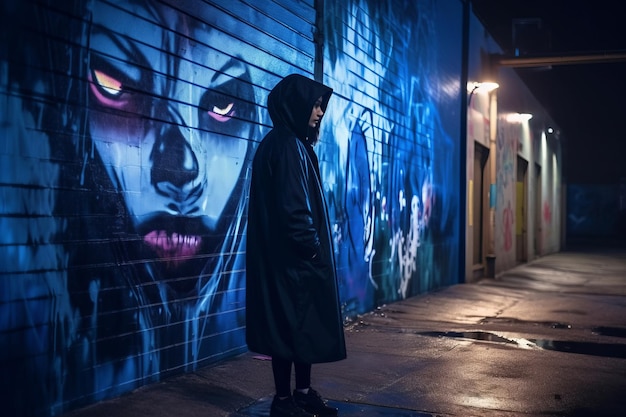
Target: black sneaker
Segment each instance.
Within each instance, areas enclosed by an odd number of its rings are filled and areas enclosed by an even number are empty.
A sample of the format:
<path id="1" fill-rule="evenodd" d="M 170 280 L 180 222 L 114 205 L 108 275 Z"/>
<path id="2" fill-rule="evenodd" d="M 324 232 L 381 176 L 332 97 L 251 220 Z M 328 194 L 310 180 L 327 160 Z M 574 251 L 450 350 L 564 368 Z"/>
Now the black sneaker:
<path id="1" fill-rule="evenodd" d="M 275 396 L 272 402 L 270 410 L 270 417 L 317 417 L 316 415 L 308 412 L 297 406 L 295 402 L 293 397 L 289 397 L 281 400 L 278 396 Z"/>
<path id="2" fill-rule="evenodd" d="M 319 416 L 338 416 L 338 409 L 330 406 L 326 402 L 320 395 L 320 394 L 311 388 L 309 388 L 308 393 L 306 394 L 294 390 L 294 398 L 296 405 L 310 413 L 316 414 Z"/>

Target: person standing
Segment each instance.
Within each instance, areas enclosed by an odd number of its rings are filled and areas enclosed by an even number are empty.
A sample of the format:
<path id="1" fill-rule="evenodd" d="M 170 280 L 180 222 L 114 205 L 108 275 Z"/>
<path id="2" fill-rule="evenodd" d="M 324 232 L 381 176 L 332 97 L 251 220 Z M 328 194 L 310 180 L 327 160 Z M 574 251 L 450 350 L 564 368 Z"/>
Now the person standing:
<path id="1" fill-rule="evenodd" d="M 270 356 L 276 393 L 271 405 L 270 417 L 286 417 L 335 416 L 339 410 L 328 405 L 318 392 L 311 388 L 311 364 L 338 361 L 347 358 L 329 217 L 323 191 L 318 159 L 313 148 L 318 139 L 320 123 L 333 91 L 330 87 L 298 74 L 291 74 L 282 79 L 270 92 L 267 105 L 274 127 L 260 143 L 253 160 L 249 202 L 246 252 L 246 339 L 249 350 Z M 292 365 L 295 370 L 295 391 L 291 392 Z"/>

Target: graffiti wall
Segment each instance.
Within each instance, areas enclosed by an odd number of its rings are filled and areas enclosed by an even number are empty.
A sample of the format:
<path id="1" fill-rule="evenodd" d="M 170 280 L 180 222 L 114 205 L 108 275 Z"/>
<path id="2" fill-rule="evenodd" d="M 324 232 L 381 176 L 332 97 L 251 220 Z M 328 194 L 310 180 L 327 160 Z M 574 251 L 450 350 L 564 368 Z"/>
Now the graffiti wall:
<path id="1" fill-rule="evenodd" d="M 514 66 L 497 65 L 498 58 L 510 53 L 501 49 L 476 16 L 470 17 L 468 45 L 468 81 L 467 148 L 466 156 L 467 170 L 467 209 L 465 275 L 468 281 L 495 277 L 502 272 L 540 256 L 560 250 L 562 230 L 561 219 L 561 192 L 562 171 L 561 148 L 565 142 L 559 127 L 525 84 Z M 492 90 L 482 89 L 485 82 L 496 82 L 498 87 Z"/>
<path id="2" fill-rule="evenodd" d="M 0 5 L 0 223 L 3 233 L 0 243 L 0 367 L 0 396 L 8 415 L 54 416 L 245 351 L 245 272 L 246 202 L 251 156 L 270 125 L 265 106 L 267 93 L 280 78 L 295 71 L 313 77 L 316 63 L 322 62 L 323 80 L 335 89 L 318 148 L 333 223 L 344 311 L 347 320 L 383 304 L 458 281 L 459 145 L 461 2 L 432 0 L 380 2 L 372 0 L 325 1 L 323 11 L 312 1 L 231 1 L 70 0 L 65 2 L 8 0 Z"/>
<path id="3" fill-rule="evenodd" d="M 355 0 L 350 2 L 326 2 L 324 28 L 327 39 L 324 55 L 325 81 L 336 90 L 325 117 L 324 141 L 320 147 L 322 172 L 330 180 L 326 182 L 335 224 L 335 240 L 345 313 L 363 313 L 378 305 L 456 282 L 458 274 L 459 163 L 459 130 L 461 7 L 459 2 L 438 2 L 432 1 L 398 2 L 394 8 L 380 1 Z"/>
<path id="4" fill-rule="evenodd" d="M 520 143 L 522 130 L 519 123 L 508 123 L 505 115 L 498 123 L 497 145 L 498 149 L 497 155 L 496 200 L 496 248 L 498 255 L 498 263 L 503 270 L 515 265 L 515 250 L 516 220 L 516 184 L 516 163 L 518 144 Z"/>

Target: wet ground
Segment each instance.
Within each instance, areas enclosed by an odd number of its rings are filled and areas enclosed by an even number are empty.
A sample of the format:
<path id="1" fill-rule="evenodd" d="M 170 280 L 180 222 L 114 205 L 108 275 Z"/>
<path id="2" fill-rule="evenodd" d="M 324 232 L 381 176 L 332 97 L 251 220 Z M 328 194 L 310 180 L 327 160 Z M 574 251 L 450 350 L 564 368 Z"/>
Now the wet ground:
<path id="1" fill-rule="evenodd" d="M 348 359 L 337 363 L 314 365 L 312 385 L 338 407 L 342 417 L 520 416 L 626 416 L 626 250 L 617 248 L 583 248 L 543 257 L 513 269 L 495 279 L 486 279 L 474 284 L 457 285 L 382 307 L 359 318 L 346 329 Z M 268 417 L 272 393 L 271 364 L 265 357 L 247 353 L 193 373 L 175 377 L 124 396 L 67 414 L 72 417 L 189 416 Z"/>

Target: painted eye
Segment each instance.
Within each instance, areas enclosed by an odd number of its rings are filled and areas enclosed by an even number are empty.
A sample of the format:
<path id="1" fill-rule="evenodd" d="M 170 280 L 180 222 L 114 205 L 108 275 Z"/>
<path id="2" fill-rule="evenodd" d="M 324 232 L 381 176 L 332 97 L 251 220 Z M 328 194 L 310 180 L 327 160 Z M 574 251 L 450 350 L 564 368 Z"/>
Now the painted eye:
<path id="1" fill-rule="evenodd" d="M 92 70 L 93 78 L 95 83 L 107 94 L 114 97 L 120 96 L 122 93 L 122 83 L 118 80 L 101 71 L 97 70 Z"/>
<path id="2" fill-rule="evenodd" d="M 230 120 L 234 116 L 235 112 L 234 108 L 235 104 L 231 102 L 224 107 L 220 107 L 215 104 L 208 113 L 211 117 L 218 121 L 223 122 Z"/>

